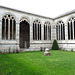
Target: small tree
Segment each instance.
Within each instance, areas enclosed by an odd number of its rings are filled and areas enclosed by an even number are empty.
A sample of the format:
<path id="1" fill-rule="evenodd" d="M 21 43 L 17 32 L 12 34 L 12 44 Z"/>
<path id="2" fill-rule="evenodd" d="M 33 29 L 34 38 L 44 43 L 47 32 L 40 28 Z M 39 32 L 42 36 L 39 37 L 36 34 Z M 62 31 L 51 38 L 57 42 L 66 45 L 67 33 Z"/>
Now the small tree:
<path id="1" fill-rule="evenodd" d="M 52 50 L 59 50 L 59 46 L 58 45 L 57 40 L 55 40 L 53 41 Z"/>

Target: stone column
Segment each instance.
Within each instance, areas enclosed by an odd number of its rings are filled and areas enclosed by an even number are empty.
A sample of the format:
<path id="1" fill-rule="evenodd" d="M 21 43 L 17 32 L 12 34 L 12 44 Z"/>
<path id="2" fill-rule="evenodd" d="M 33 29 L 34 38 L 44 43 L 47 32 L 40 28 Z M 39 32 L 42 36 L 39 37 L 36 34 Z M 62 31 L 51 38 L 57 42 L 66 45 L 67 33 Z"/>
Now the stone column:
<path id="1" fill-rule="evenodd" d="M 0 41 L 2 38 L 2 21 L 0 19 Z"/>
<path id="2" fill-rule="evenodd" d="M 6 41 L 6 18 L 5 20 L 5 24 L 4 22 L 5 26 L 4 35 Z"/>
<path id="3" fill-rule="evenodd" d="M 61 26 L 62 30 L 62 40 L 64 40 L 64 36 L 63 38 L 64 34 L 63 31 L 64 33 L 63 29 L 63 25 L 64 26 L 62 22 Z"/>
<path id="4" fill-rule="evenodd" d="M 14 23 L 13 22 L 14 20 L 12 18 L 12 41 L 13 39 L 13 33 Z M 15 33 L 14 32 L 14 34 L 15 34 Z"/>
<path id="5" fill-rule="evenodd" d="M 41 35 L 40 30 L 40 23 L 39 26 L 39 41 L 40 39 L 40 33 Z"/>
<path id="6" fill-rule="evenodd" d="M 37 41 L 38 39 L 38 23 L 36 24 L 37 28 Z"/>
<path id="7" fill-rule="evenodd" d="M 35 40 L 35 23 L 34 24 L 34 29 L 33 28 L 33 24 L 32 27 L 32 32 L 34 30 L 34 32 L 31 33 L 34 33 L 34 37 L 33 35 L 34 39 L 32 40 Z"/>
<path id="8" fill-rule="evenodd" d="M 62 36 L 61 33 L 61 23 L 60 25 L 60 41 Z"/>
<path id="9" fill-rule="evenodd" d="M 18 21 L 16 24 L 16 36 L 15 41 L 16 39 L 17 44 L 19 44 L 19 39 L 20 41 L 19 37 L 20 33 L 19 34 L 20 30 L 19 26 L 20 27 L 19 22 Z"/>
<path id="10" fill-rule="evenodd" d="M 8 19 L 8 40 L 10 40 L 10 19 Z"/>
<path id="11" fill-rule="evenodd" d="M 58 26 L 58 41 L 59 39 L 59 24 Z"/>
<path id="12" fill-rule="evenodd" d="M 68 26 L 69 25 L 65 24 L 65 39 L 67 42 L 68 38 Z"/>
<path id="13" fill-rule="evenodd" d="M 72 27 L 73 31 L 72 29 L 73 33 L 73 41 L 74 39 L 74 20 L 72 20 Z"/>
<path id="14" fill-rule="evenodd" d="M 30 43 L 32 43 L 33 40 L 33 21 L 32 22 L 31 21 L 29 25 L 30 25 Z M 35 36 L 35 24 L 34 24 L 34 36 Z M 34 37 L 35 38 L 35 37 Z M 34 40 L 35 40 L 35 39 Z"/>
<path id="15" fill-rule="evenodd" d="M 48 39 L 48 24 L 47 26 L 47 41 Z"/>
<path id="16" fill-rule="evenodd" d="M 70 37 L 70 41 L 71 39 L 71 22 L 69 20 L 69 25 Z"/>
<path id="17" fill-rule="evenodd" d="M 51 26 L 51 41 L 54 42 L 52 41 L 56 39 L 56 25 L 54 21 Z"/>
<path id="18" fill-rule="evenodd" d="M 44 40 L 44 26 L 45 25 L 41 24 L 41 37 L 42 43 Z"/>

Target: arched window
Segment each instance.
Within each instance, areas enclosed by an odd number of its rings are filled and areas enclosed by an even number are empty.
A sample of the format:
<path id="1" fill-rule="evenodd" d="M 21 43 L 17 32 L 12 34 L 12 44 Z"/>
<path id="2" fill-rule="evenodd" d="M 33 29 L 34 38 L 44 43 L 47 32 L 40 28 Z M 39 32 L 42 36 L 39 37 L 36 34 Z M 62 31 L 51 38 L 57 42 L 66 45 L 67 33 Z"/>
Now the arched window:
<path id="1" fill-rule="evenodd" d="M 33 40 L 41 40 L 41 25 L 40 21 L 36 20 L 33 22 Z"/>
<path id="2" fill-rule="evenodd" d="M 62 21 L 58 21 L 57 25 L 56 26 L 56 34 L 57 40 L 65 40 L 65 26 L 63 22 Z"/>
<path id="3" fill-rule="evenodd" d="M 45 22 L 44 25 L 44 40 L 51 40 L 51 27 L 50 22 Z"/>
<path id="4" fill-rule="evenodd" d="M 3 39 L 8 40 L 14 40 L 16 37 L 16 22 L 13 16 L 8 14 L 7 14 L 3 17 L 2 22 L 2 39 L 5 40 Z"/>
<path id="5" fill-rule="evenodd" d="M 75 17 L 71 17 L 68 22 L 68 40 L 74 40 L 75 38 Z"/>

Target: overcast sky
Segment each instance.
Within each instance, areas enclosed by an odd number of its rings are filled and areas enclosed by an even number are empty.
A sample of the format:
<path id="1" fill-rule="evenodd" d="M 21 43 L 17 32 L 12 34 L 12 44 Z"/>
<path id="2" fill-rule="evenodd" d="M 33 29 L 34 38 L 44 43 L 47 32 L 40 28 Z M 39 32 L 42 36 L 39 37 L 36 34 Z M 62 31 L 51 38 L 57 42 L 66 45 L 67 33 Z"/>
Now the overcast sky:
<path id="1" fill-rule="evenodd" d="M 48 17 L 53 18 L 58 16 L 67 12 L 75 9 L 75 0 L 0 0 L 0 5 L 3 6 L 15 9 L 21 10 L 26 12 L 33 13 L 39 15 Z"/>

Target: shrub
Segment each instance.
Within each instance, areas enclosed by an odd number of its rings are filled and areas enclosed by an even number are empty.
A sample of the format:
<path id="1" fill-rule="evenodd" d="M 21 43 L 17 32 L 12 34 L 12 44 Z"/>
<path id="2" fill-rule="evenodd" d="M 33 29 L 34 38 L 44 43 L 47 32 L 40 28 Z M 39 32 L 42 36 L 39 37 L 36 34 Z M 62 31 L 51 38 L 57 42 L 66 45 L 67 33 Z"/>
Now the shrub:
<path id="1" fill-rule="evenodd" d="M 58 45 L 57 40 L 55 40 L 53 41 L 52 50 L 59 50 L 59 46 Z"/>

